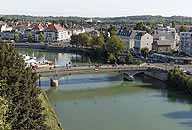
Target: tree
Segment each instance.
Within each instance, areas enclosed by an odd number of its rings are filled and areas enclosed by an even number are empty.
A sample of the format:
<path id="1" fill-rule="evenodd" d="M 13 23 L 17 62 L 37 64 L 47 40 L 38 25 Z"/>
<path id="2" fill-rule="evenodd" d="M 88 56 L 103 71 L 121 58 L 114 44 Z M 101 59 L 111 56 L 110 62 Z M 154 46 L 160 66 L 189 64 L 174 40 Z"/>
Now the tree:
<path id="1" fill-rule="evenodd" d="M 108 40 L 108 41 L 106 45 L 107 50 L 109 54 L 111 53 L 115 55 L 115 56 L 119 56 L 117 55 L 124 50 L 125 50 L 125 44 L 118 36 L 114 35 Z"/>
<path id="2" fill-rule="evenodd" d="M 176 27 L 176 26 L 174 21 L 173 20 L 171 24 L 173 29 L 174 28 Z"/>
<path id="3" fill-rule="evenodd" d="M 132 61 L 133 57 L 131 53 L 129 51 L 128 54 L 125 59 L 126 64 L 130 64 Z"/>
<path id="4" fill-rule="evenodd" d="M 145 31 L 149 33 L 151 32 L 151 31 L 150 27 L 145 24 L 143 23 L 145 22 L 139 22 L 135 25 L 137 26 L 133 29 L 136 30 L 140 30 Z"/>
<path id="5" fill-rule="evenodd" d="M 45 37 L 43 33 L 42 32 L 40 33 L 38 38 L 40 42 L 44 42 L 45 41 Z"/>
<path id="6" fill-rule="evenodd" d="M 112 65 L 113 64 L 117 62 L 117 59 L 114 54 L 110 53 L 109 56 L 109 61 Z"/>
<path id="7" fill-rule="evenodd" d="M 15 35 L 14 33 L 14 41 L 17 42 L 20 40 L 19 36 L 20 35 L 16 33 Z"/>
<path id="8" fill-rule="evenodd" d="M 41 101 L 39 98 L 39 94 L 41 93 L 41 89 L 36 86 L 36 82 L 38 78 L 36 74 L 32 72 L 32 68 L 27 68 L 23 59 L 16 51 L 11 45 L 5 44 L 0 44 L 0 79 L 4 81 L 4 82 L 0 84 L 0 96 L 5 98 L 9 103 L 9 110 L 7 114 L 7 120 L 10 124 L 11 126 L 11 130 L 47 130 L 49 129 L 45 123 L 45 115 L 43 115 L 43 112 L 44 108 L 42 108 Z"/>
<path id="9" fill-rule="evenodd" d="M 183 25 L 179 28 L 179 32 L 187 32 L 187 28 Z"/>
<path id="10" fill-rule="evenodd" d="M 6 116 L 8 112 L 9 108 L 8 110 L 8 101 L 2 97 L 0 97 L 0 130 L 11 130 L 11 126 L 7 120 L 7 116 Z"/>
<path id="11" fill-rule="evenodd" d="M 111 25 L 110 24 L 110 29 L 109 27 L 108 31 L 110 34 L 110 36 L 117 35 L 117 31 L 115 27 Z"/>
<path id="12" fill-rule="evenodd" d="M 75 45 L 79 46 L 80 44 L 80 36 L 78 35 L 72 35 L 71 38 L 70 43 L 71 45 Z"/>
<path id="13" fill-rule="evenodd" d="M 33 42 L 33 37 L 31 31 L 28 35 L 28 40 L 29 42 Z"/>
<path id="14" fill-rule="evenodd" d="M 147 57 L 149 53 L 149 48 L 146 47 L 141 49 L 141 53 L 143 57 L 147 58 Z"/>
<path id="15" fill-rule="evenodd" d="M 92 36 L 92 46 L 96 48 L 102 48 L 104 44 L 104 38 L 101 34 L 101 36 Z"/>
<path id="16" fill-rule="evenodd" d="M 78 36 L 80 36 L 80 42 L 82 46 L 89 47 L 91 42 L 92 38 L 88 33 L 82 33 Z"/>

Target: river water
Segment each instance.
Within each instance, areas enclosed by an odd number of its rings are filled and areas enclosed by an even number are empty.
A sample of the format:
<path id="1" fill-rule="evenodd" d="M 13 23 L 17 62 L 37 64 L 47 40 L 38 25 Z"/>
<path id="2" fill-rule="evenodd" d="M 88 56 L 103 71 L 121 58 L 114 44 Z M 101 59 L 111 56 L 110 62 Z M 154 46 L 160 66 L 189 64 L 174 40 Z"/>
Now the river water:
<path id="1" fill-rule="evenodd" d="M 192 130 L 192 99 L 184 94 L 180 92 L 176 92 L 172 90 L 168 90 L 164 89 L 166 85 L 159 81 L 146 77 L 137 77 L 134 82 L 126 82 L 122 80 L 122 76 L 116 73 L 102 73 L 104 74 L 97 73 L 99 74 L 94 74 L 74 75 L 62 77 L 57 77 L 59 80 L 59 88 L 55 89 L 49 87 L 49 78 L 41 78 L 41 84 L 42 88 L 46 90 L 48 96 L 50 101 L 58 116 L 65 130 Z M 44 56 L 48 56 L 49 59 L 57 58 L 59 54 L 55 53 L 41 52 Z M 62 60 L 68 54 L 60 53 L 65 56 L 61 58 L 61 64 L 63 64 Z M 71 54 L 66 57 L 69 59 Z"/>
<path id="2" fill-rule="evenodd" d="M 19 52 L 19 53 L 33 57 L 36 57 L 37 59 L 37 61 L 42 61 L 46 60 L 51 61 L 57 66 L 67 66 L 65 65 L 71 63 L 74 64 L 82 64 L 87 63 L 89 59 L 86 57 L 70 53 L 54 52 L 55 51 L 50 52 L 50 51 L 43 50 L 29 49 L 21 48 L 16 50 L 20 51 Z"/>
<path id="3" fill-rule="evenodd" d="M 48 79 L 42 79 L 42 84 L 47 91 L 48 96 L 53 107 L 57 113 L 65 130 L 190 130 L 192 127 L 192 110 L 191 99 L 187 97 L 182 94 L 176 94 L 170 91 L 163 89 L 164 84 L 158 81 L 149 78 L 139 78 L 133 82 L 126 82 L 122 81 L 122 77 L 118 74 L 112 73 L 106 74 L 94 74 L 76 75 L 61 77 L 59 81 L 59 89 L 49 89 Z"/>

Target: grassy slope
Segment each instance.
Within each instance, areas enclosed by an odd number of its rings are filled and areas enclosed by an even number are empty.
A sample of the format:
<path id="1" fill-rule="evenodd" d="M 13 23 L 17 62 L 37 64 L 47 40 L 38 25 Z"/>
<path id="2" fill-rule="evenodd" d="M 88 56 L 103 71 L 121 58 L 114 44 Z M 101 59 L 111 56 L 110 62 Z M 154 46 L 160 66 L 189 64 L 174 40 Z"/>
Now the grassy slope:
<path id="1" fill-rule="evenodd" d="M 51 129 L 52 130 L 63 130 L 63 128 L 62 128 L 57 116 L 51 105 L 45 92 L 42 92 L 41 96 L 40 94 L 40 99 L 42 100 L 42 104 L 45 109 L 44 112 L 46 116 L 46 121 L 48 125 Z"/>

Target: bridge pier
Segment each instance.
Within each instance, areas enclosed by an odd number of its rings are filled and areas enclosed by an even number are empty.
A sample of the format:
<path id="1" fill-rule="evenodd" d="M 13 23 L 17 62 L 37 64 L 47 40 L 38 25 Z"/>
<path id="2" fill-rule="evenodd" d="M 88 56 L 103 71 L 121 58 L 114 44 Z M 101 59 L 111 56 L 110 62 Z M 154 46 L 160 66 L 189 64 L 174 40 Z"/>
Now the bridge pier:
<path id="1" fill-rule="evenodd" d="M 50 81 L 50 86 L 53 87 L 57 88 L 59 85 L 58 80 L 55 80 L 51 78 Z"/>

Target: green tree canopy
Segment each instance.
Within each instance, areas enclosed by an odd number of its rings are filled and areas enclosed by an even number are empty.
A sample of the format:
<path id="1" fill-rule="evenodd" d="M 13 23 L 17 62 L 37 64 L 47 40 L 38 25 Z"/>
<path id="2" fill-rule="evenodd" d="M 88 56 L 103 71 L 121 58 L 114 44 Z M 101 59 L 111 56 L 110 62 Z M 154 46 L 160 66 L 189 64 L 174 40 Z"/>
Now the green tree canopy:
<path id="1" fill-rule="evenodd" d="M 101 36 L 92 36 L 92 46 L 98 48 L 99 48 L 103 47 L 104 43 L 104 38 L 101 34 Z"/>
<path id="2" fill-rule="evenodd" d="M 129 51 L 128 54 L 125 59 L 126 64 L 128 64 L 132 63 L 133 57 L 131 53 Z"/>
<path id="3" fill-rule="evenodd" d="M 117 35 L 117 31 L 115 27 L 111 25 L 110 26 L 109 30 L 108 28 L 108 32 L 109 32 L 111 36 L 116 35 Z"/>
<path id="4" fill-rule="evenodd" d="M 37 77 L 35 73 L 33 73 L 31 68 L 26 68 L 26 66 L 23 59 L 16 51 L 11 45 L 5 44 L 0 44 L 0 80 L 4 81 L 5 82 L 0 84 L 0 96 L 5 98 L 9 103 L 9 111 L 7 114 L 7 119 L 8 121 L 11 125 L 11 130 L 48 130 L 48 128 L 46 124 L 45 123 L 45 115 L 41 112 L 45 109 L 43 107 L 42 109 L 40 98 L 39 100 L 39 95 L 41 92 L 40 87 L 39 89 L 36 85 Z"/>
<path id="5" fill-rule="evenodd" d="M 149 52 L 149 48 L 146 47 L 141 49 L 141 54 L 144 55 L 142 56 L 146 58 L 148 56 Z"/>
<path id="6" fill-rule="evenodd" d="M 29 42 L 33 42 L 33 37 L 31 31 L 28 35 L 28 40 Z"/>
<path id="7" fill-rule="evenodd" d="M 45 37 L 43 33 L 42 32 L 40 33 L 38 38 L 40 42 L 44 42 L 45 41 Z"/>
<path id="8" fill-rule="evenodd" d="M 171 24 L 173 29 L 174 28 L 176 27 L 176 26 L 174 21 L 173 20 Z"/>
<path id="9" fill-rule="evenodd" d="M 108 40 L 106 47 L 109 54 L 110 53 L 111 53 L 115 55 L 116 56 L 121 52 L 124 50 L 125 50 L 125 44 L 118 36 L 114 35 Z"/>
<path id="10" fill-rule="evenodd" d="M 80 36 L 80 41 L 81 45 L 86 46 L 86 47 L 90 46 L 90 45 L 92 38 L 88 33 L 82 33 L 78 36 Z"/>
<path id="11" fill-rule="evenodd" d="M 137 26 L 133 29 L 136 30 L 140 30 L 145 31 L 149 33 L 151 32 L 151 30 L 149 26 L 148 26 L 143 22 L 139 22 L 135 25 Z"/>
<path id="12" fill-rule="evenodd" d="M 113 64 L 117 62 L 117 59 L 114 54 L 110 53 L 109 56 L 109 61 L 112 65 Z"/>
<path id="13" fill-rule="evenodd" d="M 20 40 L 19 34 L 17 33 L 15 34 L 14 35 L 14 41 L 17 42 Z"/>
<path id="14" fill-rule="evenodd" d="M 78 35 L 72 35 L 71 38 L 70 43 L 71 45 L 75 45 L 79 46 L 80 42 L 80 36 Z"/>
<path id="15" fill-rule="evenodd" d="M 8 110 L 8 101 L 2 97 L 0 97 L 0 130 L 11 130 L 11 126 L 7 120 L 7 116 L 6 116 L 8 112 L 9 108 Z"/>
<path id="16" fill-rule="evenodd" d="M 187 32 L 187 28 L 183 25 L 179 28 L 179 32 Z"/>

